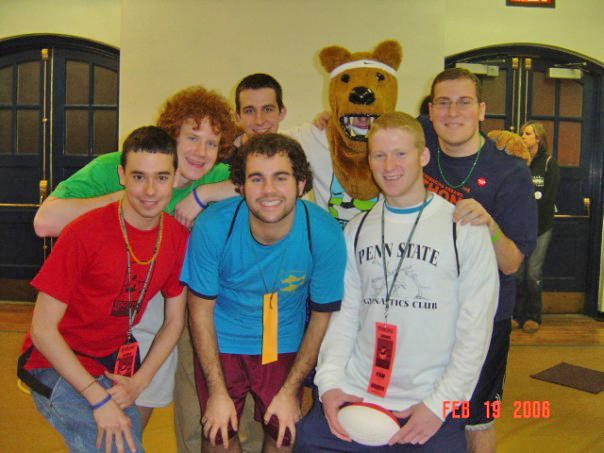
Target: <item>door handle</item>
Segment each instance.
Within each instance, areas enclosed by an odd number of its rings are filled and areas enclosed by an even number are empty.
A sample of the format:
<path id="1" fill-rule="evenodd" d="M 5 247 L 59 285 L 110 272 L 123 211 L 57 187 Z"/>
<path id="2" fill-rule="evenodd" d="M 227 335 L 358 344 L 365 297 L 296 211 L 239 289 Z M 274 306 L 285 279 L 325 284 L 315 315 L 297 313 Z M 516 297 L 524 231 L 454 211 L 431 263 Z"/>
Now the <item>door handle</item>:
<path id="1" fill-rule="evenodd" d="M 41 179 L 39 183 L 39 204 L 43 204 L 42 203 L 47 196 L 48 186 L 48 181 L 44 179 Z"/>
<path id="2" fill-rule="evenodd" d="M 0 208 L 39 208 L 41 204 L 37 203 L 0 203 Z"/>
<path id="3" fill-rule="evenodd" d="M 560 219 L 589 219 L 591 215 L 591 202 L 590 198 L 586 197 L 584 198 L 583 199 L 583 203 L 584 213 L 586 214 L 580 215 L 562 215 L 556 214 L 553 218 Z"/>
<path id="4" fill-rule="evenodd" d="M 0 207 L 9 207 L 9 208 L 13 207 L 17 207 L 30 208 L 34 207 L 36 208 L 40 206 L 40 204 L 34 203 L 30 204 L 26 203 L 0 203 Z"/>
<path id="5" fill-rule="evenodd" d="M 40 180 L 39 185 L 39 203 L 0 203 L 0 207 L 6 207 L 13 208 L 17 207 L 26 208 L 38 208 L 42 203 L 47 196 L 48 182 L 47 180 Z"/>

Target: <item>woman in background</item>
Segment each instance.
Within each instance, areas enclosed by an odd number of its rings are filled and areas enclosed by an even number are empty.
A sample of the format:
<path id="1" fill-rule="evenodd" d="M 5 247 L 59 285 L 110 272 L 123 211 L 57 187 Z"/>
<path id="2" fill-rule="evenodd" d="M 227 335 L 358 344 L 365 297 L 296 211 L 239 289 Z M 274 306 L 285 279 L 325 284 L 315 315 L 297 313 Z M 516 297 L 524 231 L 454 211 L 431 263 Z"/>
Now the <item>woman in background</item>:
<path id="1" fill-rule="evenodd" d="M 534 121 L 529 121 L 522 126 L 520 134 L 531 155 L 530 167 L 534 189 L 535 198 L 538 204 L 538 236 L 536 246 L 532 254 L 526 257 L 516 274 L 517 290 L 516 303 L 513 318 L 513 324 L 522 328 L 526 333 L 533 333 L 539 330 L 541 322 L 542 270 L 547 250 L 552 234 L 552 225 L 555 209 L 554 205 L 559 184 L 560 178 L 558 165 L 555 159 L 548 154 L 548 146 L 546 133 L 542 124 Z"/>

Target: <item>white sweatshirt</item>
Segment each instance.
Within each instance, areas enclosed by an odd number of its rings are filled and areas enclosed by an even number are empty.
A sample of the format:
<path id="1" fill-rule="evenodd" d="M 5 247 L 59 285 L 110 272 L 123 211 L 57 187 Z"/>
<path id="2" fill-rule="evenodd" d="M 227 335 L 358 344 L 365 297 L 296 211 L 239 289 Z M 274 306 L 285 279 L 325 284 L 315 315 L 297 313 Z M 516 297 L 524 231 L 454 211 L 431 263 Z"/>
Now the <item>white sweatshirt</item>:
<path id="1" fill-rule="evenodd" d="M 391 298 L 387 323 L 397 325 L 397 342 L 392 375 L 385 399 L 367 392 L 375 348 L 375 323 L 384 321 L 386 291 L 381 253 L 381 218 L 384 201 L 378 202 L 364 221 L 355 249 L 354 240 L 363 214 L 358 215 L 346 226 L 347 264 L 345 276 L 345 294 L 340 311 L 333 314 L 320 350 L 315 381 L 321 395 L 328 390 L 336 388 L 391 410 L 401 411 L 421 401 L 441 419 L 445 419 L 450 409 L 442 410 L 444 401 L 466 401 L 471 397 L 489 346 L 498 296 L 499 280 L 494 250 L 486 226 L 457 225 L 457 243 L 460 271 L 458 276 L 453 240 L 452 217 L 454 206 L 435 194 L 424 210 L 401 267 Z M 389 286 L 417 213 L 396 213 L 385 209 L 385 237 Z"/>

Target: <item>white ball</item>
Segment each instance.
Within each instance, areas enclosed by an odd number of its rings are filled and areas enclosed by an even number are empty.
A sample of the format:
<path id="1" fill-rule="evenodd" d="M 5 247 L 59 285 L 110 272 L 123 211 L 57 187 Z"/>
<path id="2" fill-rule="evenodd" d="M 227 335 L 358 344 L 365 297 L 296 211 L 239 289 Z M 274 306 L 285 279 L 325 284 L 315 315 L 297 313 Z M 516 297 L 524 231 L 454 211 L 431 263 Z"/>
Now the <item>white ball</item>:
<path id="1" fill-rule="evenodd" d="M 368 446 L 381 446 L 386 445 L 391 438 L 400 428 L 399 422 L 394 415 L 385 409 L 375 404 L 360 402 L 362 403 L 354 403 L 340 409 L 337 415 L 338 420 L 351 439 L 360 444 Z"/>

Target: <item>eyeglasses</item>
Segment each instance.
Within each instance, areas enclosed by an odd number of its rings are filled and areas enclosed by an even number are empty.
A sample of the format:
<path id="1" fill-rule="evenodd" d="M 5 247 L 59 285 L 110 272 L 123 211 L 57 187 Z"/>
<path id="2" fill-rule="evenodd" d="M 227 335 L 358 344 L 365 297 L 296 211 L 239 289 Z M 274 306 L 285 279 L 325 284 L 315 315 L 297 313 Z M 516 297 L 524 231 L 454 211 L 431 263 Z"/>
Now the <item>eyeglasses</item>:
<path id="1" fill-rule="evenodd" d="M 465 97 L 463 97 L 455 101 L 445 98 L 440 98 L 436 99 L 433 103 L 433 107 L 439 110 L 450 110 L 451 105 L 455 105 L 456 109 L 460 111 L 466 111 L 470 109 L 474 105 L 478 103 L 476 99 Z"/>

